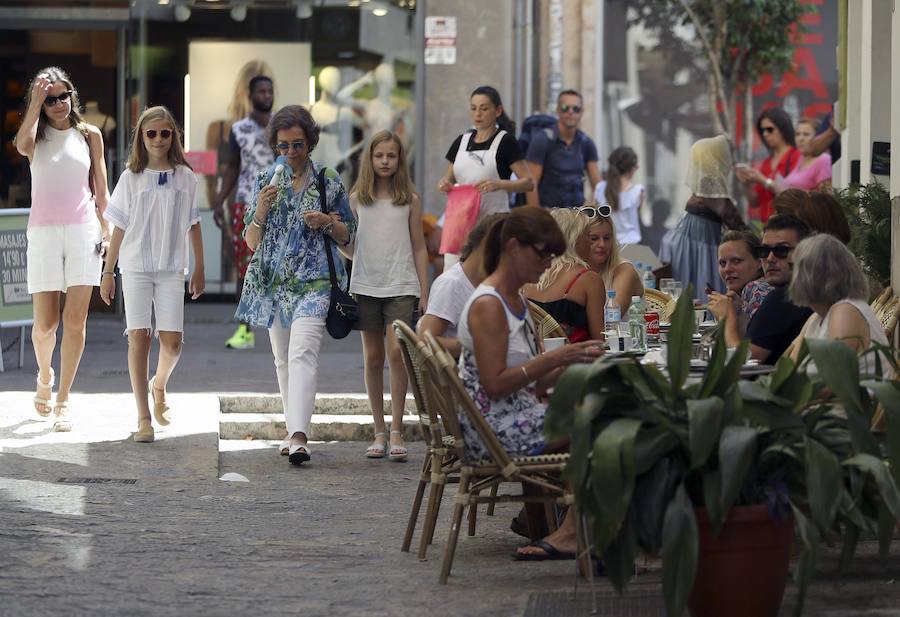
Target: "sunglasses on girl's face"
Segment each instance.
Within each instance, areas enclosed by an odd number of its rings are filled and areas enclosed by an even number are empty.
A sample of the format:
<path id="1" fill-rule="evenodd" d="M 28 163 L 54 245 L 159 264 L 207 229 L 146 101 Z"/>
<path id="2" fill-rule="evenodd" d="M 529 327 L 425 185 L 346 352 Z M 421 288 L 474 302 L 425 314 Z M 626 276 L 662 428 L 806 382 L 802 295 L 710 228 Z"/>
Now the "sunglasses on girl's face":
<path id="1" fill-rule="evenodd" d="M 168 139 L 172 136 L 173 132 L 171 129 L 164 129 L 160 130 L 152 129 L 148 129 L 144 131 L 148 139 L 155 139 L 158 133 L 163 140 Z"/>
<path id="2" fill-rule="evenodd" d="M 47 107 L 54 107 L 57 103 L 62 102 L 67 102 L 71 97 L 74 91 L 68 90 L 54 96 L 47 96 L 44 101 L 44 105 Z"/>
<path id="3" fill-rule="evenodd" d="M 598 216 L 606 218 L 611 217 L 612 209 L 609 204 L 603 204 L 597 207 L 589 206 L 585 206 L 577 208 L 577 211 L 585 215 L 589 218 L 594 218 Z"/>
<path id="4" fill-rule="evenodd" d="M 570 112 L 574 114 L 578 114 L 582 112 L 582 107 L 578 105 L 561 105 L 560 110 L 564 113 L 568 113 Z"/>
<path id="5" fill-rule="evenodd" d="M 773 133 L 776 129 L 776 127 L 770 126 L 765 126 L 760 128 L 761 133 L 764 134 L 768 134 Z"/>
<path id="6" fill-rule="evenodd" d="M 299 152 L 304 150 L 306 145 L 304 141 L 300 140 L 289 143 L 285 142 L 277 143 L 275 147 L 279 152 L 286 153 L 289 151 L 295 151 Z"/>
<path id="7" fill-rule="evenodd" d="M 762 245 L 758 247 L 754 251 L 756 259 L 766 259 L 771 251 L 777 259 L 786 259 L 794 247 L 783 245 L 772 246 L 766 245 Z"/>

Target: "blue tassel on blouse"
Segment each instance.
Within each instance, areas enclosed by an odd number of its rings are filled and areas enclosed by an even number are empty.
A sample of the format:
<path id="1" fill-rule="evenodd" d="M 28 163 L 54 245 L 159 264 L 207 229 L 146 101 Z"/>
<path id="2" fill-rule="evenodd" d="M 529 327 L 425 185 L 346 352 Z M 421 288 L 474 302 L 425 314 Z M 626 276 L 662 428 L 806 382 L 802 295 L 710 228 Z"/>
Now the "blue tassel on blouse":
<path id="1" fill-rule="evenodd" d="M 159 175 L 158 180 L 158 184 L 159 186 L 166 185 L 167 183 L 168 178 L 167 176 L 167 172 L 163 172 Z"/>

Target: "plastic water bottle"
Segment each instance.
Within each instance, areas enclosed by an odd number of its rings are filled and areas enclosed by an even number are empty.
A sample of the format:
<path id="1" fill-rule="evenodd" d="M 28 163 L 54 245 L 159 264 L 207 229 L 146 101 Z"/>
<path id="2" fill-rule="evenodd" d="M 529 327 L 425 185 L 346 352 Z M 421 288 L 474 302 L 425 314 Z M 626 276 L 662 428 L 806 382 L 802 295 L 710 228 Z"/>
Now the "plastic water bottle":
<path id="1" fill-rule="evenodd" d="M 631 300 L 631 304 L 628 310 L 628 316 L 629 330 L 632 341 L 632 349 L 635 351 L 647 351 L 647 329 L 644 314 L 644 306 L 640 296 L 632 296 Z"/>
<path id="2" fill-rule="evenodd" d="M 617 323 L 622 320 L 621 309 L 616 297 L 616 292 L 610 289 L 607 293 L 607 301 L 605 307 L 605 311 L 604 318 L 606 331 L 615 332 L 617 331 Z"/>
<path id="3" fill-rule="evenodd" d="M 654 276 L 652 270 L 652 266 L 649 264 L 647 264 L 643 267 L 645 268 L 642 277 L 642 282 L 645 289 L 656 289 L 656 280 Z"/>

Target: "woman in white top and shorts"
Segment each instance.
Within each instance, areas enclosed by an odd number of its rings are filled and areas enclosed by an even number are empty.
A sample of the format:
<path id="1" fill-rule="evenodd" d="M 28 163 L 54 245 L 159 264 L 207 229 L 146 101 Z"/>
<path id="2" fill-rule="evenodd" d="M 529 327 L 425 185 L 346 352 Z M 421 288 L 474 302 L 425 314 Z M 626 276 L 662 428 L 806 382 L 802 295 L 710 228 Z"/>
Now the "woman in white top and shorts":
<path id="1" fill-rule="evenodd" d="M 170 111 L 161 105 L 145 110 L 138 119 L 126 170 L 122 173 L 104 216 L 115 226 L 101 285 L 101 297 L 109 305 L 115 294 L 114 271 L 117 260 L 121 274 L 126 317 L 126 332 L 129 342 L 128 365 L 138 413 L 138 430 L 133 436 L 134 442 L 151 443 L 155 437 L 148 401 L 148 389 L 153 399 L 153 415 L 160 426 L 169 425 L 170 416 L 165 394 L 168 381 L 180 357 L 183 339 L 184 282 L 189 266 L 188 237 L 194 253 L 195 269 L 189 285 L 192 299 L 197 299 L 203 292 L 205 285 L 203 252 L 197 196 L 198 181 L 186 160 L 181 144 L 181 134 Z M 153 380 L 147 381 L 152 337 L 151 317 L 153 313 L 160 346 L 157 368 Z"/>
<path id="2" fill-rule="evenodd" d="M 534 184 L 523 155 L 516 142 L 514 133 L 515 125 L 505 112 L 498 91 L 491 86 L 482 86 L 475 89 L 470 96 L 470 115 L 474 129 L 466 132 L 456 138 L 445 156 L 449 163 L 446 174 L 438 181 L 438 190 L 447 194 L 455 185 L 471 185 L 482 195 L 479 219 L 490 214 L 509 211 L 509 193 L 526 193 L 534 189 Z M 458 255 L 447 253 L 444 266 L 447 270 L 458 261 Z M 511 179 L 513 172 L 517 178 Z"/>
<path id="3" fill-rule="evenodd" d="M 109 201 L 102 132 L 82 119 L 77 91 L 67 74 L 57 66 L 39 70 L 31 85 L 26 102 L 26 112 L 15 139 L 16 149 L 30 160 L 32 180 L 32 201 L 27 233 L 27 284 L 33 301 L 34 317 L 32 336 L 38 368 L 35 408 L 41 417 L 55 416 L 54 431 L 69 431 L 72 427 L 67 417 L 69 395 L 84 348 L 87 315 L 93 287 L 99 284 L 103 244 L 108 238 L 107 226 L 101 215 Z M 56 376 L 50 364 L 56 345 L 56 332 L 60 322 L 60 292 L 67 295 L 62 313 L 63 337 L 60 353 L 60 381 L 55 403 L 49 402 Z"/>
<path id="4" fill-rule="evenodd" d="M 412 327 L 415 310 L 423 312 L 427 306 L 427 275 L 428 259 L 423 232 L 421 203 L 410 178 L 402 142 L 396 134 L 385 130 L 375 134 L 364 151 L 360 174 L 350 194 L 350 206 L 358 220 L 350 288 L 359 305 L 358 321 L 354 327 L 362 332 L 366 387 L 374 419 L 375 440 L 366 450 L 367 458 L 384 458 L 387 449 L 383 399 L 383 374 L 386 338 L 390 373 L 392 415 L 389 460 L 402 461 L 407 458 L 407 450 L 403 443 L 402 423 L 407 387 L 407 377 L 399 345 L 391 326 L 396 319 Z"/>

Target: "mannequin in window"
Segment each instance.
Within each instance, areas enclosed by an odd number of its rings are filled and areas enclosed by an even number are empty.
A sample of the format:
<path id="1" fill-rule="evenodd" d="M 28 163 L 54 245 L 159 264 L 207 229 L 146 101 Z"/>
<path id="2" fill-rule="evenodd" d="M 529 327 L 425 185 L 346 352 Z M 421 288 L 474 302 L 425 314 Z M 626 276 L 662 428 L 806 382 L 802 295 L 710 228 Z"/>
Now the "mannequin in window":
<path id="1" fill-rule="evenodd" d="M 363 122 L 354 111 L 355 105 L 345 105 L 338 92 L 340 85 L 340 70 L 332 66 L 322 68 L 318 77 L 318 82 L 321 93 L 318 100 L 313 104 L 310 110 L 315 121 L 321 128 L 319 142 L 310 157 L 316 162 L 340 171 L 343 163 L 361 146 L 363 142 L 353 143 L 353 127 L 362 128 Z M 357 111 L 364 111 L 360 105 Z"/>
<path id="2" fill-rule="evenodd" d="M 104 141 L 108 142 L 110 134 L 116 127 L 116 122 L 113 117 L 103 112 L 99 109 L 99 105 L 97 101 L 87 101 L 85 105 L 83 116 L 88 123 L 98 127 L 104 135 Z"/>
<path id="3" fill-rule="evenodd" d="M 365 127 L 365 137 L 367 138 L 382 130 L 386 130 L 397 133 L 404 142 L 404 146 L 408 149 L 411 145 L 404 121 L 405 111 L 399 108 L 391 98 L 396 84 L 396 78 L 393 60 L 385 59 L 376 68 L 342 89 L 337 96 L 339 102 L 358 111 L 363 115 Z M 364 86 L 369 84 L 373 85 L 375 90 L 375 96 L 369 99 L 355 98 L 353 95 Z"/>

